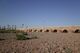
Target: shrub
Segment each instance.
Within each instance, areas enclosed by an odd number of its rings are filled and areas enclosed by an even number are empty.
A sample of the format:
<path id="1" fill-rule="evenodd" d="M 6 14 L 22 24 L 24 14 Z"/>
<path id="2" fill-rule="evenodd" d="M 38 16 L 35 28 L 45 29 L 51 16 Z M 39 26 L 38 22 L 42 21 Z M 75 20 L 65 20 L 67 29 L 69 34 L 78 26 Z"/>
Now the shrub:
<path id="1" fill-rule="evenodd" d="M 18 40 L 26 40 L 27 38 L 22 34 L 18 34 L 16 35 L 17 39 Z"/>
<path id="2" fill-rule="evenodd" d="M 28 35 L 27 32 L 23 32 L 24 35 Z"/>
<path id="3" fill-rule="evenodd" d="M 35 36 L 30 39 L 37 39 L 39 37 Z"/>
<path id="4" fill-rule="evenodd" d="M 72 49 L 68 48 L 66 48 L 65 51 L 67 53 L 72 53 Z"/>
<path id="5" fill-rule="evenodd" d="M 10 32 L 15 33 L 16 33 L 16 30 L 10 30 Z"/>
<path id="6" fill-rule="evenodd" d="M 26 40 L 33 39 L 37 39 L 39 37 L 35 36 L 28 36 L 28 34 L 26 32 L 27 36 L 26 37 L 24 33 L 18 33 L 16 34 L 17 40 Z"/>
<path id="7" fill-rule="evenodd" d="M 16 30 L 0 30 L 0 33 L 16 33 Z"/>
<path id="8" fill-rule="evenodd" d="M 17 40 L 27 40 L 32 38 L 28 36 L 24 36 L 29 34 L 26 34 L 28 33 L 22 32 L 22 33 L 18 33 L 16 34 Z"/>

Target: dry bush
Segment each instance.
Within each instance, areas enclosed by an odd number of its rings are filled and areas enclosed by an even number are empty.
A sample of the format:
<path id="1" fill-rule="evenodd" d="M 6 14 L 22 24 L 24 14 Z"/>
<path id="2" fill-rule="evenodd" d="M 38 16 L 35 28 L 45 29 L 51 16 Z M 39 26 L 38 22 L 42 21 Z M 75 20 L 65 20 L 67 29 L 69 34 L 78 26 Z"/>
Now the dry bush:
<path id="1" fill-rule="evenodd" d="M 65 48 L 64 52 L 65 50 L 65 53 L 72 53 L 72 49 L 70 48 Z"/>
<path id="2" fill-rule="evenodd" d="M 0 30 L 0 33 L 16 33 L 17 30 Z"/>
<path id="3" fill-rule="evenodd" d="M 18 41 L 19 40 L 23 40 L 30 39 L 23 34 L 24 33 L 20 33 L 16 35 Z"/>
<path id="4" fill-rule="evenodd" d="M 24 33 L 18 33 L 16 34 L 17 40 L 26 40 L 33 39 L 37 39 L 37 36 L 32 36 L 32 37 L 27 34 L 28 33 L 22 32 Z M 27 35 L 27 36 L 26 37 L 26 35 Z"/>

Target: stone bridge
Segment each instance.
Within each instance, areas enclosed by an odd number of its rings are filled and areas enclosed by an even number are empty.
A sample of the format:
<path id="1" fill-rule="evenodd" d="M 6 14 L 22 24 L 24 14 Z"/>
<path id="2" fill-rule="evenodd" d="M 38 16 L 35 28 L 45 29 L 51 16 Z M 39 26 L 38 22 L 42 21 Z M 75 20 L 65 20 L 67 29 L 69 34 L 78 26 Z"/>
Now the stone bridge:
<path id="1" fill-rule="evenodd" d="M 35 28 L 37 27 L 33 28 L 27 28 L 22 31 L 29 32 L 54 32 L 55 33 L 62 32 L 66 33 L 71 32 L 80 32 L 80 26 L 67 26 L 63 27 L 43 27 Z"/>

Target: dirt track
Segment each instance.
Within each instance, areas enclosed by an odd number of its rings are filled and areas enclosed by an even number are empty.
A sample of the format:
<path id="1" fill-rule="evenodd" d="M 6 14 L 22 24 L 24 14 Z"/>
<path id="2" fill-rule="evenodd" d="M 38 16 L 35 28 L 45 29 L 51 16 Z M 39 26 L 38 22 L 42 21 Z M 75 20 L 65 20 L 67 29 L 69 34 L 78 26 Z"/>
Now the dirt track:
<path id="1" fill-rule="evenodd" d="M 15 34 L 0 34 L 0 37 L 4 38 L 3 37 L 7 40 L 4 40 L 0 41 L 0 53 L 80 53 L 80 33 L 58 33 L 44 32 L 39 33 L 41 32 L 35 32 L 33 33 L 29 33 L 29 35 L 33 36 L 37 36 L 38 38 L 38 39 L 24 40 L 20 41 L 22 40 L 16 40 L 15 38 Z M 7 39 L 6 37 L 7 35 Z"/>

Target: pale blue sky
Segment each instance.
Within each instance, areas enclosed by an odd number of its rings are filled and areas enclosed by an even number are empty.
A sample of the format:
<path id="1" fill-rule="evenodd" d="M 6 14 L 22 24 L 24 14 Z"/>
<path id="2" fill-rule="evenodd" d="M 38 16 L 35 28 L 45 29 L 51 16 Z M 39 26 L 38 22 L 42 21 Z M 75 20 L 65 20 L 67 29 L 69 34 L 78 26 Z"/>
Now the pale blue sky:
<path id="1" fill-rule="evenodd" d="M 80 25 L 80 1 L 78 0 L 0 0 L 0 25 L 5 25 L 9 24 L 12 25 L 16 25 L 20 26 L 22 24 L 34 26 L 38 25 L 42 26 L 46 26 L 46 25 L 50 26 L 51 25 L 55 26 L 70 25 Z"/>

